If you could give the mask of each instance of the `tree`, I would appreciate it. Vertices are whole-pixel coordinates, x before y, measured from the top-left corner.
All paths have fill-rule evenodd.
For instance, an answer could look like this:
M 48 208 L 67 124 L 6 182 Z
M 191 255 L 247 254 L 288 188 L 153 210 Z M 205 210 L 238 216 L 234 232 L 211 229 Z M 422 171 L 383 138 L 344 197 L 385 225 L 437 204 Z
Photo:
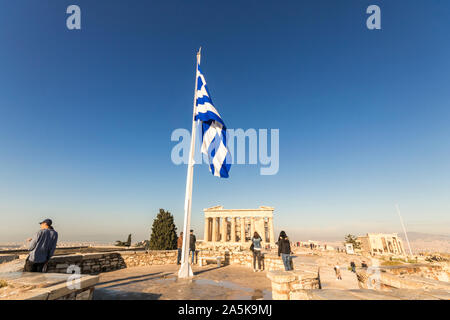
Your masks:
M 172 250 L 177 248 L 177 238 L 176 227 L 174 223 L 174 219 L 171 213 L 161 208 L 156 218 L 154 219 L 152 227 L 152 231 L 150 239 L 149 248 L 151 250 Z
M 354 249 L 360 249 L 360 244 L 355 235 L 354 235 L 349 234 L 345 236 L 345 243 L 350 243 L 352 244 Z

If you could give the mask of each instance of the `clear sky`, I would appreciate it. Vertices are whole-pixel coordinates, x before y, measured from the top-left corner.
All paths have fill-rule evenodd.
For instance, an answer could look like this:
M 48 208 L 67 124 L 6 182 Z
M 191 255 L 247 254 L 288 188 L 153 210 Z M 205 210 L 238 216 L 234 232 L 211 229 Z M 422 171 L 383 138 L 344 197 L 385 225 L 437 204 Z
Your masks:
M 275 207 L 275 230 L 284 229 L 299 239 L 341 237 L 345 234 L 402 230 L 394 206 L 398 202 L 410 231 L 450 234 L 450 78 L 450 1 L 384 1 L 378 0 L 312 1 L 172 1 L 78 0 L 2 1 L 0 13 L 0 217 L 0 242 L 21 241 L 37 229 L 40 218 L 52 217 L 62 240 L 99 241 L 124 240 L 130 232 L 136 241 L 148 238 L 152 222 L 160 207 L 173 212 L 178 228 L 182 228 L 186 167 L 173 165 L 170 156 L 174 143 L 170 139 L 173 129 L 191 127 L 196 49 L 203 45 L 202 66 L 216 107 L 229 128 L 280 129 L 280 167 L 277 175 L 261 177 L 258 165 L 236 165 L 231 168 L 229 180 L 222 180 L 212 176 L 205 165 L 195 167 L 192 224 L 199 236 L 203 233 L 202 209 L 216 205 L 232 208 L 251 208 L 263 205 Z M 382 30 L 367 30 L 365 9 L 373 3 L 381 7 Z M 67 30 L 66 25 L 66 7 L 75 3 L 81 7 L 81 30 Z

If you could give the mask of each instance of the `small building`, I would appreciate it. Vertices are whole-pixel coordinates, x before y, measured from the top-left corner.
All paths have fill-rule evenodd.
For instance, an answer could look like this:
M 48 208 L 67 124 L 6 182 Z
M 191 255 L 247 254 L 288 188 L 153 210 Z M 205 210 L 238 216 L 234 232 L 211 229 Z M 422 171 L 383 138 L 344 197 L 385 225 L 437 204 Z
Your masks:
M 367 233 L 367 235 L 358 237 L 357 240 L 361 246 L 361 250 L 375 255 L 405 255 L 404 247 L 402 241 L 398 236 L 397 233 L 388 234 L 378 233 Z

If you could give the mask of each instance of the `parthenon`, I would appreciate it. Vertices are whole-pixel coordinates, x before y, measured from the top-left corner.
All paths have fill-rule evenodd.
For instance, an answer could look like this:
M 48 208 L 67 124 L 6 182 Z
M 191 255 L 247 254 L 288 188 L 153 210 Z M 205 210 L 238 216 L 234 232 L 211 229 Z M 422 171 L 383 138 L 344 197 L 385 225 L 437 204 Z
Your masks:
M 244 244 L 250 241 L 255 231 L 261 236 L 264 244 L 275 245 L 274 231 L 273 226 L 273 207 L 261 206 L 257 209 L 224 209 L 222 205 L 204 209 L 205 216 L 204 237 L 204 242 L 215 243 L 219 242 L 224 243 L 239 243 Z

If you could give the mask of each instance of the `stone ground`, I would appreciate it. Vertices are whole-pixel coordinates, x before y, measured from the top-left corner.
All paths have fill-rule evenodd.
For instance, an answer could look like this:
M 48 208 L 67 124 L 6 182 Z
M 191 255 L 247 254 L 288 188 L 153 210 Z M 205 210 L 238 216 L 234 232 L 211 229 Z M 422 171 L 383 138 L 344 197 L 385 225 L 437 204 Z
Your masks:
M 355 274 L 348 270 L 347 269 L 351 260 L 355 260 L 355 263 L 360 263 L 359 260 L 354 257 L 349 257 L 344 254 L 334 253 L 313 253 L 308 250 L 295 250 L 296 252 L 295 256 L 293 259 L 295 269 L 306 271 L 315 272 L 320 268 L 320 278 L 322 289 L 339 290 L 346 290 L 359 289 L 358 282 Z M 337 280 L 334 269 L 334 265 L 340 265 L 342 280 Z
M 272 299 L 271 290 L 271 282 L 266 276 L 266 272 L 258 272 L 254 273 L 252 269 L 244 266 L 227 266 L 219 268 L 215 266 L 193 267 L 195 277 L 190 280 L 177 278 L 178 265 L 157 266 L 135 267 L 100 274 L 100 280 L 94 292 L 94 300 L 114 300 L 118 299 L 125 300 L 155 300 L 159 299 L 166 300 L 188 299 L 199 300 L 218 300 L 223 299 L 228 300 L 232 299 L 245 300 L 268 300 Z
M 334 269 L 330 267 L 320 267 L 320 277 L 322 289 L 338 289 L 342 290 L 359 289 L 358 282 L 356 276 L 356 274 L 351 272 L 352 271 L 345 270 L 341 268 L 341 274 L 342 280 L 337 280 Z

